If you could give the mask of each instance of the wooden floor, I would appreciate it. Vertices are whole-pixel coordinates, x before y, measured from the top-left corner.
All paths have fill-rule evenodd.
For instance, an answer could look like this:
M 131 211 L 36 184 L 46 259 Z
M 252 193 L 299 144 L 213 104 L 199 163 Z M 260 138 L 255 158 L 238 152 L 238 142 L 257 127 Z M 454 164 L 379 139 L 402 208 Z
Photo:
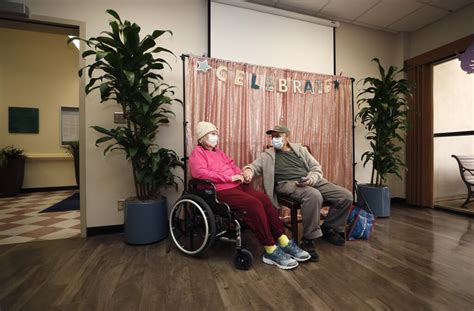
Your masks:
M 436 201 L 434 203 L 435 208 L 454 211 L 456 212 L 465 214 L 470 215 L 474 215 L 474 201 L 471 201 L 463 207 L 460 206 L 462 206 L 466 199 L 465 197 L 461 199 L 450 200 Z
M 398 205 L 393 207 L 391 218 L 377 220 L 376 231 L 370 242 L 357 241 L 340 248 L 321 242 L 317 245 L 322 259 L 319 263 L 306 263 L 291 271 L 284 271 L 261 263 L 261 250 L 251 233 L 246 231 L 244 241 L 254 254 L 256 260 L 253 268 L 247 272 L 235 270 L 231 263 L 233 244 L 220 243 L 201 259 L 186 257 L 174 249 L 166 255 L 166 243 L 137 247 L 125 245 L 120 234 L 94 237 L 86 239 L 77 238 L 0 246 L 0 310 L 232 310 L 474 310 L 474 218 L 428 209 L 416 209 Z

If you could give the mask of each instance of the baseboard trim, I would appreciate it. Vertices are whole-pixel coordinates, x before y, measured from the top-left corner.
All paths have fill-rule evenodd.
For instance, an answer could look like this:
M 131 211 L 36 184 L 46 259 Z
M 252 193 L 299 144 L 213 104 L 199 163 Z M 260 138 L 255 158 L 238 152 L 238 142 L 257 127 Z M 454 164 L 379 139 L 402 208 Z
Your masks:
M 100 235 L 111 234 L 120 233 L 124 231 L 124 226 L 122 225 L 109 225 L 111 226 L 107 226 L 89 227 L 87 229 L 87 237 Z
M 391 199 L 391 203 L 402 204 L 407 204 L 406 199 L 407 198 L 393 197 Z
M 77 186 L 62 186 L 58 187 L 47 187 L 29 188 L 25 188 L 21 189 L 21 193 L 43 192 L 59 191 L 72 190 L 77 190 L 80 188 Z

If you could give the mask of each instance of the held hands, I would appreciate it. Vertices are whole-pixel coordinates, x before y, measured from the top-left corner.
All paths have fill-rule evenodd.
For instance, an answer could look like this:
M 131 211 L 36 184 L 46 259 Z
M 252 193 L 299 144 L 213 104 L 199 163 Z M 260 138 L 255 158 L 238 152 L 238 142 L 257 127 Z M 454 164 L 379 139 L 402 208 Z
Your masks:
M 242 183 L 244 182 L 244 178 L 243 175 L 239 174 L 237 175 L 233 175 L 231 178 L 232 182 L 240 181 Z
M 247 168 L 248 169 L 246 169 L 242 172 L 245 184 L 246 183 L 250 183 L 253 177 L 253 173 L 252 170 Z

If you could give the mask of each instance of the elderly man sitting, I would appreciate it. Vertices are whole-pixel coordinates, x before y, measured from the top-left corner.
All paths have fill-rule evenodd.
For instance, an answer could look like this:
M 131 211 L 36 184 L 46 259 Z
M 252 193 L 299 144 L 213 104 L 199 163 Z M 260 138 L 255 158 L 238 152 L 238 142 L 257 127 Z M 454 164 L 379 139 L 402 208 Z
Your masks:
M 303 222 L 303 236 L 301 247 L 310 253 L 313 261 L 319 261 L 319 256 L 314 247 L 313 241 L 321 236 L 330 243 L 341 246 L 345 244 L 344 233 L 344 228 L 353 200 L 351 192 L 344 188 L 324 180 L 321 166 L 306 149 L 300 144 L 289 142 L 290 130 L 284 126 L 276 126 L 265 133 L 272 138 L 272 147 L 267 149 L 252 163 L 244 167 L 243 173 L 245 182 L 250 182 L 253 177 L 262 175 L 264 179 L 264 189 L 275 205 L 278 206 L 276 195 L 278 193 L 288 195 L 301 203 L 301 211 Z M 321 207 L 324 200 L 329 201 L 332 205 L 327 217 L 322 225 L 319 224 Z

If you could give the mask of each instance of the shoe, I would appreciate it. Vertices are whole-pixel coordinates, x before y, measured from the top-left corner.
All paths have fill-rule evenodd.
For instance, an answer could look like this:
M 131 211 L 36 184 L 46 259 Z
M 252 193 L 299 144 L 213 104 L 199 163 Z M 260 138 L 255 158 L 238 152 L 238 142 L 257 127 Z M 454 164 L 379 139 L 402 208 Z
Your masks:
M 321 227 L 322 232 L 323 236 L 322 236 L 324 240 L 328 241 L 328 242 L 338 246 L 342 246 L 345 245 L 345 238 L 340 234 L 342 233 L 337 232 L 333 229 L 323 224 Z
M 282 251 L 282 250 L 278 245 L 275 250 L 271 253 L 264 252 L 263 257 L 262 259 L 264 263 L 272 265 L 275 265 L 280 268 L 286 270 L 293 269 L 297 267 L 298 266 L 298 262 L 289 255 Z
M 318 262 L 319 260 L 319 254 L 317 253 L 312 240 L 302 238 L 300 245 L 301 248 L 310 254 L 310 258 L 309 261 L 314 262 Z
M 305 251 L 298 247 L 294 241 L 290 240 L 286 247 L 279 246 L 283 252 L 284 252 L 289 255 L 294 259 L 299 262 L 303 262 L 311 259 L 311 255 L 306 251 Z

